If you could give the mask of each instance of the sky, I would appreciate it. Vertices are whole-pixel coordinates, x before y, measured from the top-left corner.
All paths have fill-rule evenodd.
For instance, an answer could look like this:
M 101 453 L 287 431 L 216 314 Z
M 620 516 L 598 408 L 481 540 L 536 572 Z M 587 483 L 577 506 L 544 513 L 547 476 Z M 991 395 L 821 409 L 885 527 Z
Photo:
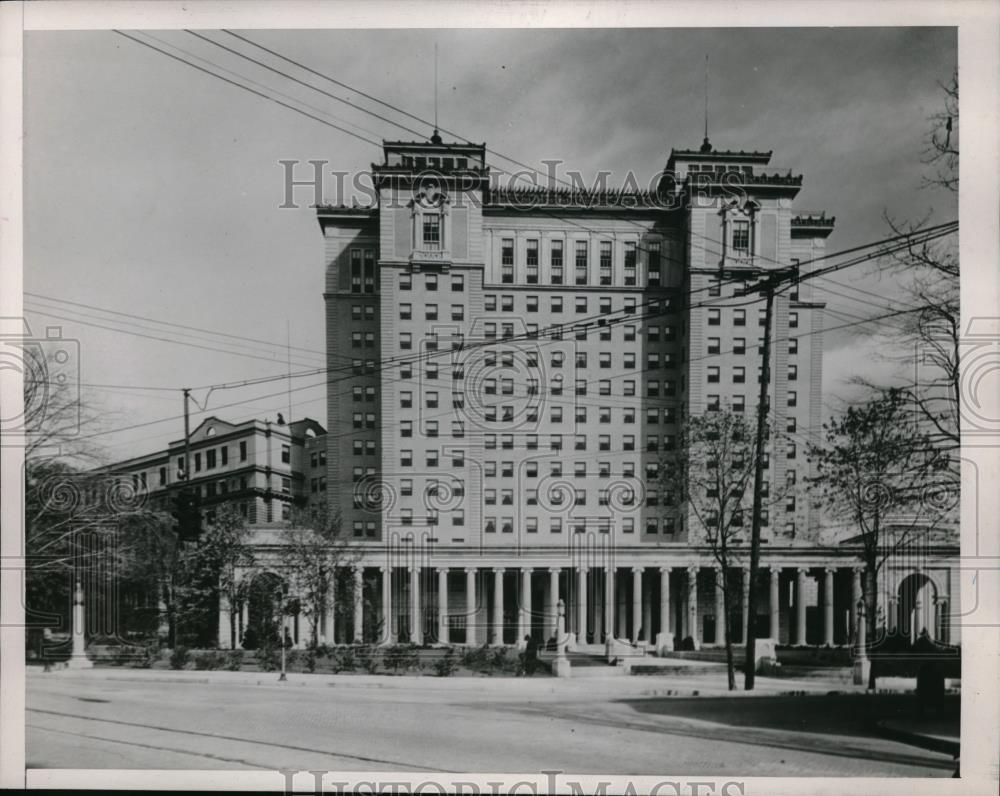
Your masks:
M 25 315 L 36 337 L 55 324 L 79 344 L 83 399 L 102 418 L 89 440 L 109 461 L 154 451 L 183 436 L 181 387 L 194 387 L 193 426 L 212 413 L 234 422 L 289 413 L 284 382 L 212 390 L 203 387 L 286 373 L 289 342 L 294 372 L 324 366 L 323 240 L 306 190 L 299 208 L 284 208 L 283 160 L 327 160 L 330 169 L 356 172 L 381 159 L 378 147 L 253 95 L 109 31 L 25 34 Z M 922 185 L 929 169 L 921 162 L 932 115 L 943 109 L 943 91 L 957 64 L 956 30 L 939 28 L 238 31 L 283 55 L 424 119 L 434 118 L 434 46 L 438 45 L 439 126 L 534 167 L 555 157 L 590 180 L 598 170 L 611 171 L 610 185 L 620 184 L 630 170 L 646 181 L 664 166 L 670 150 L 699 147 L 704 126 L 705 54 L 709 56 L 709 136 L 717 149 L 773 150 L 772 166 L 805 175 L 795 208 L 823 210 L 837 218 L 829 252 L 874 241 L 890 234 L 885 218 L 942 222 L 957 218 L 957 196 Z M 307 111 L 373 140 L 412 140 L 418 136 L 286 80 L 182 31 L 157 31 L 136 36 L 242 81 L 255 81 L 316 109 Z M 883 323 L 829 332 L 824 363 L 824 402 L 831 412 L 849 394 L 852 375 L 885 375 Z M 823 295 L 831 309 L 857 316 L 881 315 L 900 290 L 898 280 L 872 266 L 845 270 L 837 280 L 884 297 Z M 414 129 L 425 139 L 431 128 L 289 66 L 217 30 L 200 33 Z M 322 376 L 293 380 L 292 415 L 326 421 Z M 829 327 L 847 322 L 831 315 Z

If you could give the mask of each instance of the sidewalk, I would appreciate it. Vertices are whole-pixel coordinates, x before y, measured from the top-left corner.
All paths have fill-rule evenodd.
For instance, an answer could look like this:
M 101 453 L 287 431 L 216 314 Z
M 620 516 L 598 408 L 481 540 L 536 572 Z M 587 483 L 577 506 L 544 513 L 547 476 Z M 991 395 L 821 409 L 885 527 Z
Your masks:
M 560 699 L 587 699 L 597 695 L 608 697 L 658 697 L 727 696 L 745 697 L 801 694 L 864 693 L 864 687 L 824 682 L 815 679 L 801 680 L 758 677 L 756 690 L 749 692 L 741 690 L 742 678 L 738 678 L 739 691 L 728 691 L 724 671 L 694 665 L 689 673 L 672 673 L 666 676 L 623 676 L 619 673 L 562 679 L 551 677 L 450 677 L 288 673 L 286 682 L 279 682 L 279 672 L 249 672 L 97 668 L 82 670 L 66 669 L 47 673 L 29 667 L 28 680 L 36 682 L 148 683 L 207 684 L 285 688 L 302 688 L 380 689 L 413 692 L 450 692 L 463 698 L 499 699 L 556 697 Z

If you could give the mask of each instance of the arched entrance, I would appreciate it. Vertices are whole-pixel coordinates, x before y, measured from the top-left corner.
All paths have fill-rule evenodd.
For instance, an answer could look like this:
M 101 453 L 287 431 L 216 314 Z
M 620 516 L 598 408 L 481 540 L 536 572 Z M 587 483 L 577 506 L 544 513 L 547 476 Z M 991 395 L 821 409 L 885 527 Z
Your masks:
M 899 634 L 913 643 L 925 630 L 932 640 L 938 636 L 935 624 L 935 606 L 938 594 L 936 586 L 929 576 L 921 572 L 914 572 L 907 576 L 900 582 L 897 592 L 897 626 Z
M 281 603 L 285 589 L 285 582 L 273 572 L 263 572 L 254 576 L 247 590 L 247 624 L 241 644 L 246 649 L 256 649 L 266 647 L 276 647 L 280 640 L 281 614 Z

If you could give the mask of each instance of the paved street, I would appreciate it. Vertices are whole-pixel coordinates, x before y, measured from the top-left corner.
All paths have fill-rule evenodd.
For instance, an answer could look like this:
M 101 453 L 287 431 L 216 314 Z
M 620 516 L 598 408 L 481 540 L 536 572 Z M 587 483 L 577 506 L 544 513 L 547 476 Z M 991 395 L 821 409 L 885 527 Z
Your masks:
M 199 677 L 154 678 L 137 669 L 117 678 L 98 672 L 29 673 L 27 700 L 27 763 L 34 768 L 324 769 L 331 770 L 537 772 L 552 768 L 576 773 L 643 774 L 741 774 L 751 776 L 950 776 L 954 765 L 949 757 L 880 738 L 864 728 L 861 695 L 772 697 L 725 696 L 708 677 L 598 678 L 571 680 L 455 680 L 384 678 L 339 678 L 319 685 L 294 675 L 288 684 L 255 685 L 246 679 L 214 677 L 213 682 L 198 682 Z M 663 697 L 668 688 L 686 696 Z

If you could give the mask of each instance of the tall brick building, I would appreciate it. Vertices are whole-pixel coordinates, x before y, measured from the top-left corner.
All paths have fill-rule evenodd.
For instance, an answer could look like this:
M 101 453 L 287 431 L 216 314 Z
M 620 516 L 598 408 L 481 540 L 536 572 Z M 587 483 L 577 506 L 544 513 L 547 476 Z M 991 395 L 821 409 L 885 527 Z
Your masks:
M 391 639 L 510 643 L 529 633 L 552 635 L 556 600 L 566 600 L 568 628 L 577 644 L 598 643 L 609 633 L 669 647 L 675 637 L 710 643 L 722 640 L 715 563 L 696 524 L 658 486 L 657 470 L 663 451 L 675 445 L 681 418 L 725 407 L 752 417 L 757 403 L 763 304 L 740 292 L 762 272 L 822 256 L 834 219 L 793 209 L 803 178 L 770 166 L 771 152 L 716 151 L 707 140 L 699 150 L 672 150 L 658 185 L 650 192 L 492 186 L 485 145 L 444 143 L 436 133 L 430 142 L 385 142 L 383 162 L 373 165 L 377 206 L 321 206 L 317 216 L 325 239 L 328 382 L 328 499 L 363 558 L 353 576 L 372 593 L 356 607 L 351 637 L 360 637 L 364 610 L 377 610 Z M 765 577 L 758 600 L 762 633 L 784 642 L 845 643 L 850 631 L 861 566 L 857 548 L 829 548 L 816 543 L 818 519 L 804 491 L 806 438 L 820 427 L 824 311 L 806 282 L 776 298 L 769 396 L 772 426 L 785 434 L 769 447 L 767 481 L 792 487 L 763 519 Z M 927 598 L 916 621 L 947 636 L 941 606 Z M 930 575 L 935 596 L 950 593 L 946 566 Z

